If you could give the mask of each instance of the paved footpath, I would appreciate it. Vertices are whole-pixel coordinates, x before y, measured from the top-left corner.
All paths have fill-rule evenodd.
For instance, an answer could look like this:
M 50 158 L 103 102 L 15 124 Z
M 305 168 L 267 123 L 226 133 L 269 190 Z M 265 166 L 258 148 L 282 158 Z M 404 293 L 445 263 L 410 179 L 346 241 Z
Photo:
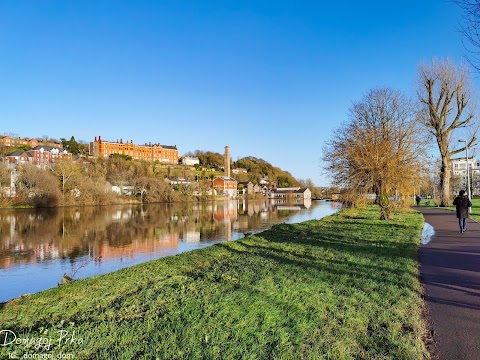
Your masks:
M 434 227 L 434 234 L 429 243 L 420 247 L 421 274 L 426 293 L 425 299 L 427 306 L 429 319 L 432 325 L 436 342 L 432 352 L 435 359 L 445 360 L 456 359 L 480 359 L 480 224 L 469 218 L 467 226 L 467 232 L 461 234 L 455 213 L 447 210 L 423 207 L 415 208 L 424 214 L 425 222 Z

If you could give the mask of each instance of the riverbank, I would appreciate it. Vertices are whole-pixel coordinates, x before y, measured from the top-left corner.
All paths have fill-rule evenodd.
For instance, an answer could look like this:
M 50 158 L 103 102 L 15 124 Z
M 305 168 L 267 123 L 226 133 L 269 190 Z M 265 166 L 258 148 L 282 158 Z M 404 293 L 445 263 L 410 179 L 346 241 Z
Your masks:
M 414 212 L 398 214 L 393 222 L 377 221 L 378 211 L 370 208 L 366 210 L 345 211 L 321 220 L 289 225 L 283 224 L 275 226 L 270 230 L 235 241 L 146 263 L 105 275 L 79 281 L 8 303 L 0 311 L 0 323 L 11 339 L 35 339 L 29 347 L 13 343 L 0 349 L 0 355 L 4 357 L 15 351 L 17 355 L 39 353 L 74 354 L 76 359 L 95 358 L 247 358 L 412 358 L 419 359 L 427 355 L 422 339 L 423 331 L 421 288 L 419 283 L 417 250 L 423 223 L 422 215 Z

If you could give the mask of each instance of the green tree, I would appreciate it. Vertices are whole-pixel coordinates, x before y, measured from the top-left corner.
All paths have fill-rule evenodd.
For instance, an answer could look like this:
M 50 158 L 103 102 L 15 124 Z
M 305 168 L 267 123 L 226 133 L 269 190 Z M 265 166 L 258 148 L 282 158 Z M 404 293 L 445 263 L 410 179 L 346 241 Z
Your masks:
M 73 154 L 74 155 L 78 155 L 80 152 L 80 144 L 75 140 L 74 136 L 71 136 L 70 140 L 67 141 L 65 138 L 61 138 L 60 140 L 64 149 L 65 150 Z

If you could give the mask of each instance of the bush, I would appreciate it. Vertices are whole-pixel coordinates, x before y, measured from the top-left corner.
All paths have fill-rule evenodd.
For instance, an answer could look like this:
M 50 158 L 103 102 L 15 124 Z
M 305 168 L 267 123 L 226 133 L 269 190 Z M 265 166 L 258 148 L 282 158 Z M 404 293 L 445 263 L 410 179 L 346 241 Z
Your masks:
M 26 164 L 20 167 L 18 177 L 15 184 L 17 194 L 15 199 L 15 203 L 23 205 L 29 205 L 35 207 L 53 207 L 61 205 L 62 195 L 59 187 L 57 178 L 48 170 L 41 169 L 29 164 Z

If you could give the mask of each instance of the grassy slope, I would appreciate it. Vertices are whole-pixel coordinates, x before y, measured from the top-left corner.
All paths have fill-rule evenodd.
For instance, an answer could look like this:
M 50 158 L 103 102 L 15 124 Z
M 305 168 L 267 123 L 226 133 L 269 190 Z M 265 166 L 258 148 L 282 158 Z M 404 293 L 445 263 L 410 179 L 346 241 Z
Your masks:
M 291 225 L 277 225 L 271 230 L 240 240 L 151 262 L 43 292 L 9 304 L 0 311 L 0 328 L 13 330 L 22 338 L 29 336 L 58 339 L 58 329 L 63 329 L 83 340 L 82 344 L 54 343 L 50 351 L 76 354 L 76 359 L 91 358 L 195 359 L 199 358 L 294 359 L 302 358 L 417 359 L 427 356 L 421 338 L 423 331 L 421 289 L 418 278 L 417 246 L 419 242 L 423 219 L 418 213 L 399 214 L 394 222 L 377 221 L 378 211 L 370 209 L 358 212 L 346 211 L 323 220 Z M 48 353 L 46 349 L 27 348 L 21 344 L 0 348 L 0 358 L 15 350 L 18 356 L 24 352 Z

